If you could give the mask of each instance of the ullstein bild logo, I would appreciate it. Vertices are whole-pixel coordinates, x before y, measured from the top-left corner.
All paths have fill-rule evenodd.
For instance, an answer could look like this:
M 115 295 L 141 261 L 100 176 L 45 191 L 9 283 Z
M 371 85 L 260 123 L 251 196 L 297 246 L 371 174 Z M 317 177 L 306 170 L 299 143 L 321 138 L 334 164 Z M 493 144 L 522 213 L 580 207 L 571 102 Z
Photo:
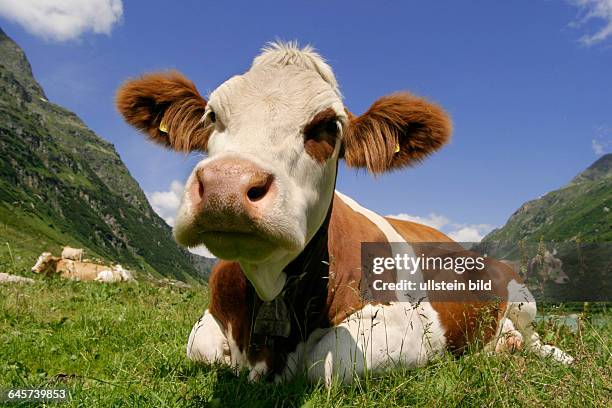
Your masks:
M 513 283 L 524 283 L 531 294 L 539 301 L 559 302 L 612 301 L 612 255 L 611 243 L 593 244 L 541 242 L 530 243 L 520 242 L 457 243 L 452 242 L 434 243 L 362 243 L 361 254 L 362 281 L 360 287 L 364 298 L 379 301 L 451 301 L 456 302 L 491 301 L 508 298 L 512 301 L 527 301 L 525 292 L 508 293 L 508 289 Z

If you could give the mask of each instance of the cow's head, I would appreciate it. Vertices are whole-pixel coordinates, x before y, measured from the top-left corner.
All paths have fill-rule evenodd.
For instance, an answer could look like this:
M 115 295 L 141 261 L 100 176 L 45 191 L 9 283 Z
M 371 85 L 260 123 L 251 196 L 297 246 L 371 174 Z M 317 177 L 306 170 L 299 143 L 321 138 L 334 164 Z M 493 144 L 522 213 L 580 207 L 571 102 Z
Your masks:
M 562 260 L 556 257 L 557 253 L 556 248 L 552 253 L 547 250 L 544 255 L 544 269 L 546 272 L 547 279 L 552 281 L 558 284 L 565 284 L 569 279 L 567 275 L 563 269 L 563 264 Z
M 54 257 L 50 252 L 43 252 L 38 258 L 35 264 L 31 269 L 32 272 L 37 273 L 45 273 L 57 262 L 58 258 Z
M 552 281 L 557 284 L 566 284 L 571 280 L 563 268 L 563 263 L 561 259 L 556 257 L 557 253 L 556 248 L 552 253 L 548 250 L 545 250 L 544 254 L 538 254 L 530 261 L 529 265 L 530 273 L 535 272 L 542 282 Z
M 279 293 L 285 282 L 283 268 L 301 252 L 322 224 L 328 212 L 334 191 L 338 160 L 343 158 L 348 166 L 366 168 L 373 173 L 381 173 L 416 163 L 445 143 L 451 133 L 451 124 L 445 112 L 436 105 L 406 93 L 394 94 L 380 98 L 362 116 L 354 116 L 346 109 L 332 70 L 312 48 L 300 49 L 291 44 L 272 44 L 259 55 L 246 73 L 232 77 L 211 93 L 207 101 L 198 92 L 193 83 L 177 72 L 150 74 L 127 82 L 118 90 L 117 107 L 127 122 L 146 133 L 153 140 L 177 151 L 202 151 L 209 155 L 194 168 L 188 180 L 174 228 L 175 239 L 185 246 L 206 245 L 218 258 L 237 260 L 262 299 L 271 300 Z

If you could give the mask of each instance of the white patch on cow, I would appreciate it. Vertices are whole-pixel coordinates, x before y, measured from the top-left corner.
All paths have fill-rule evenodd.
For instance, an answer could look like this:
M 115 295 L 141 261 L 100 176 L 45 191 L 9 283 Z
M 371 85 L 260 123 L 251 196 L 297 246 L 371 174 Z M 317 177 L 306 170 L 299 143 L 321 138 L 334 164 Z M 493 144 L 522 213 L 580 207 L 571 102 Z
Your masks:
M 307 365 L 308 376 L 313 382 L 322 379 L 328 387 L 335 380 L 345 383 L 351 383 L 356 376 L 362 376 L 368 372 L 377 374 L 394 367 L 412 367 L 423 366 L 434 356 L 443 352 L 446 344 L 444 330 L 439 321 L 437 312 L 426 302 L 415 306 L 406 302 L 389 305 L 368 305 L 358 312 L 350 316 L 339 325 L 329 330 L 321 340 L 308 352 Z
M 248 360 L 246 353 L 242 352 L 238 344 L 235 340 L 232 331 L 232 326 L 228 322 L 227 327 L 226 335 L 230 352 L 230 365 L 238 371 L 246 367 L 249 367 Z
M 311 48 L 301 50 L 290 44 L 273 44 L 257 57 L 248 72 L 231 78 L 211 93 L 207 106 L 216 114 L 215 128 L 208 141 L 208 158 L 197 164 L 186 185 L 191 186 L 198 170 L 216 160 L 235 158 L 247 160 L 274 176 L 277 189 L 276 201 L 270 210 L 261 216 L 262 223 L 285 241 L 264 260 L 251 261 L 247 256 L 235 258 L 263 301 L 271 301 L 280 293 L 286 280 L 283 270 L 300 253 L 323 223 L 332 199 L 341 142 L 337 139 L 333 155 L 323 163 L 316 161 L 305 151 L 303 128 L 318 113 L 331 107 L 336 113 L 341 131 L 346 125 L 348 118 L 332 70 Z M 179 242 L 197 241 L 196 215 L 189 196 L 186 190 L 177 215 L 174 233 Z
M 305 69 L 312 70 L 318 73 L 328 84 L 332 86 L 336 93 L 341 96 L 339 88 L 334 74 L 332 69 L 318 53 L 309 44 L 300 50 L 296 42 L 292 42 L 286 43 L 278 42 L 269 44 L 262 50 L 262 54 L 255 58 L 253 62 L 253 67 L 257 66 L 274 65 L 295 65 L 300 66 Z
M 521 333 L 528 348 L 536 354 L 543 358 L 550 357 L 559 362 L 566 364 L 570 364 L 575 360 L 571 356 L 554 346 L 541 343 L 539 335 L 535 331 L 533 325 L 537 312 L 537 308 L 535 300 L 533 296 L 529 291 L 525 284 L 520 283 L 515 280 L 511 280 L 508 285 L 508 305 L 504 317 L 501 321 L 499 332 L 503 330 L 503 324 L 506 318 L 511 320 L 516 329 Z
M 203 315 L 193 327 L 190 334 L 186 350 L 187 358 L 195 362 L 210 363 L 220 363 L 231 364 L 230 355 L 229 344 L 227 339 L 223 333 L 221 326 L 217 320 L 211 315 L 207 309 Z
M 113 271 L 119 274 L 121 282 L 122 281 L 131 282 L 135 281 L 133 274 L 128 270 L 124 269 L 121 264 L 115 264 L 117 265 L 113 266 Z
M 112 283 L 117 281 L 117 280 L 113 271 L 109 270 L 103 270 L 99 272 L 94 280 L 97 282 L 108 283 Z
M 250 371 L 248 376 L 248 380 L 251 382 L 255 382 L 259 380 L 265 376 L 268 372 L 269 369 L 267 363 L 264 361 L 258 361 L 253 367 Z

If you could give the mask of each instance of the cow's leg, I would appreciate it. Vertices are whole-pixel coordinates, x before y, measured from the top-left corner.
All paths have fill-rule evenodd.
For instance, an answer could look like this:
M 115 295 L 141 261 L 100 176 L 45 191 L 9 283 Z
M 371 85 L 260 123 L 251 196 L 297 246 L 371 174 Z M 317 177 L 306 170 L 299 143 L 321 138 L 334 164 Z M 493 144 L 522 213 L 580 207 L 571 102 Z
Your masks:
M 507 316 L 522 335 L 529 350 L 544 358 L 549 357 L 564 364 L 571 364 L 575 359 L 560 349 L 554 346 L 542 343 L 538 334 L 534 329 L 534 323 L 537 312 L 536 302 L 532 295 L 524 284 L 520 284 L 513 280 L 508 286 L 509 296 Z
M 203 315 L 196 323 L 193 327 L 189 337 L 186 352 L 189 359 L 196 362 L 211 363 L 218 363 L 231 364 L 231 359 L 229 343 L 218 321 L 206 310 Z
M 376 373 L 398 366 L 409 367 L 422 366 L 434 355 L 444 351 L 444 332 L 435 312 L 428 303 L 414 307 L 409 303 L 396 303 L 390 305 L 369 306 L 348 317 L 344 322 L 328 331 L 306 354 L 306 366 L 309 379 L 314 382 L 322 379 L 327 387 L 335 380 L 347 384 L 352 382 L 356 376 L 363 376 L 369 372 Z
M 492 342 L 487 345 L 486 350 L 490 350 L 492 349 L 497 353 L 512 352 L 516 350 L 520 350 L 522 347 L 524 342 L 522 334 L 517 330 L 511 320 L 507 318 L 504 318 L 500 326 L 499 332 Z

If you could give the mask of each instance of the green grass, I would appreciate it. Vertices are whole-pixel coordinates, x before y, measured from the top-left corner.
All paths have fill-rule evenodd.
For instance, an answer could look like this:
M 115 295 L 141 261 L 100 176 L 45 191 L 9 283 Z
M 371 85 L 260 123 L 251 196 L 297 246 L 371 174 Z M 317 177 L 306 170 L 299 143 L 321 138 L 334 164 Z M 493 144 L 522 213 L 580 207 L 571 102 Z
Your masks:
M 603 327 L 592 327 L 586 319 L 576 334 L 554 321 L 540 322 L 538 328 L 548 342 L 554 343 L 576 357 L 576 364 L 567 367 L 523 353 L 488 357 L 481 353 L 471 353 L 458 359 L 447 354 L 424 368 L 393 371 L 383 376 L 371 376 L 349 387 L 335 386 L 328 390 L 320 385 L 310 385 L 302 377 L 289 384 L 248 383 L 245 372 L 236 377 L 226 368 L 199 366 L 187 361 L 184 353 L 186 341 L 192 325 L 201 314 L 208 301 L 205 287 L 182 289 L 154 286 L 146 283 L 106 285 L 39 278 L 35 285 L 0 286 L 0 388 L 31 387 L 67 387 L 72 395 L 68 407 L 126 406 L 307 406 L 311 407 L 446 406 L 609 406 L 612 400 L 611 339 L 612 326 L 609 311 Z M 34 276 L 21 270 L 21 275 Z

